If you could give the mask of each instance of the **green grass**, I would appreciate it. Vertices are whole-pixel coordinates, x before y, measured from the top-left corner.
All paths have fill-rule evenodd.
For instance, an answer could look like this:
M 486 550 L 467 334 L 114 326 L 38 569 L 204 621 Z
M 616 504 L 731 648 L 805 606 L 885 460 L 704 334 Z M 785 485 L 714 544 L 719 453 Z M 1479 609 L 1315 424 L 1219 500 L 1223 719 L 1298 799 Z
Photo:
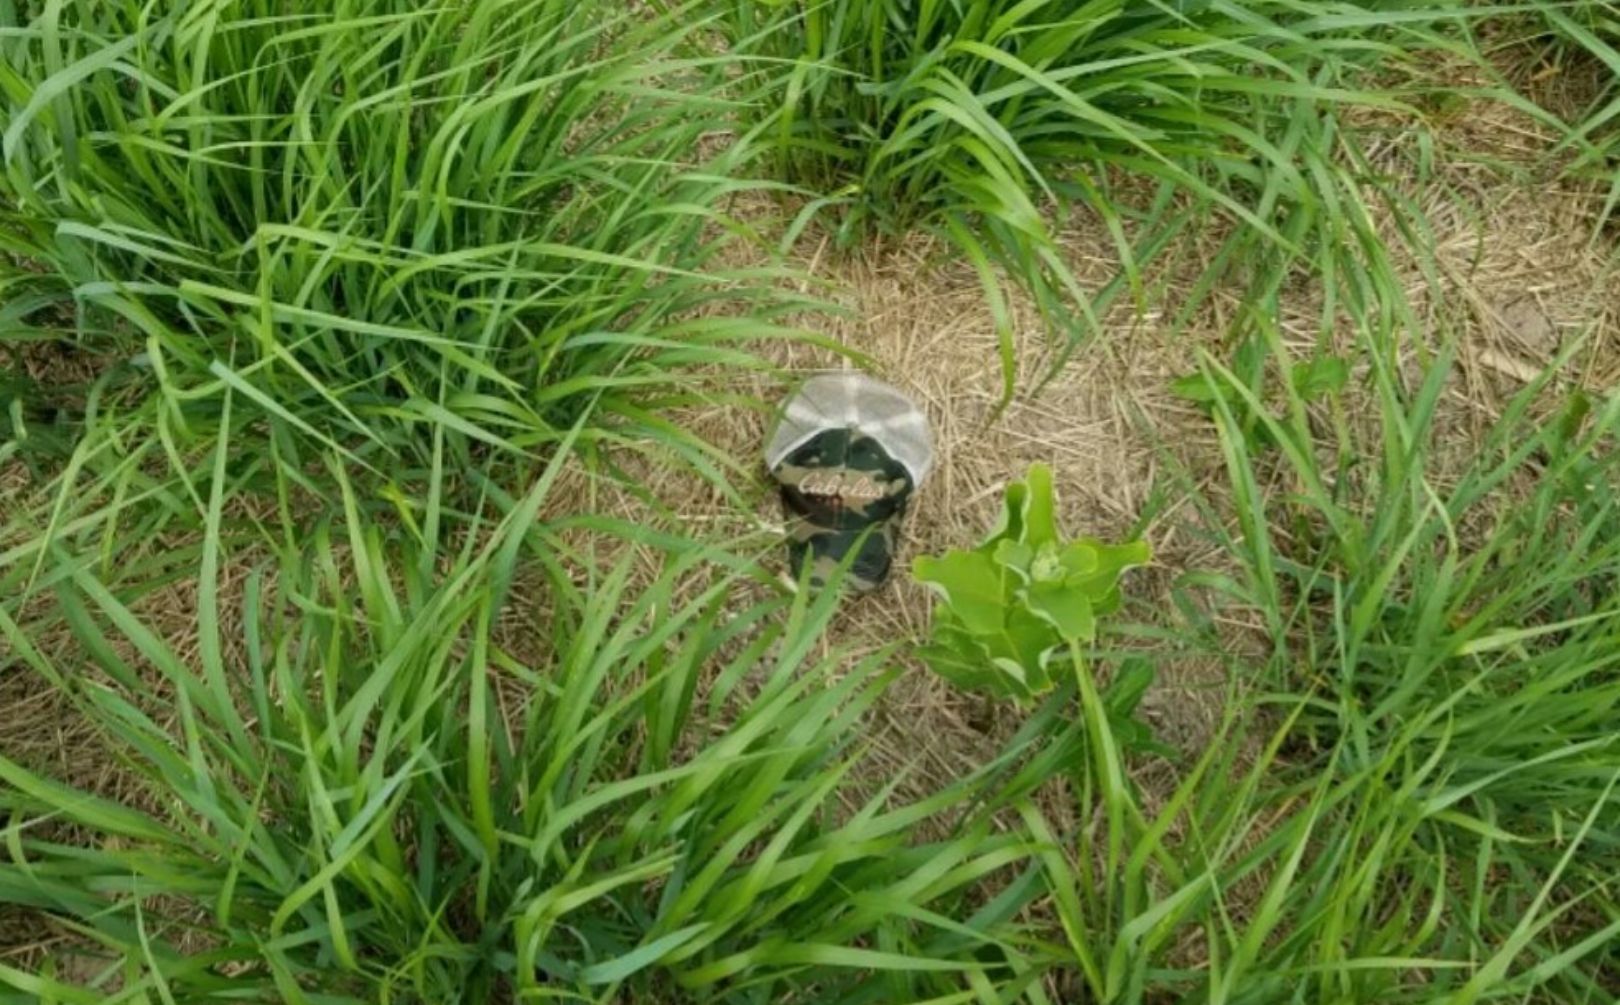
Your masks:
M 937 2 L 829 0 L 805 5 L 734 4 L 729 26 L 733 51 L 757 55 L 769 71 L 789 67 L 780 99 L 766 103 L 761 139 L 772 144 L 782 172 L 828 194 L 805 212 L 837 211 L 839 232 L 848 240 L 927 229 L 977 267 L 1002 328 L 1005 394 L 1012 394 L 1011 317 L 1000 276 L 1029 294 L 1048 326 L 1071 340 L 1096 332 L 1106 306 L 1128 291 L 1142 308 L 1150 285 L 1189 265 L 1180 249 L 1212 226 L 1227 234 L 1204 263 L 1194 294 L 1176 307 L 1186 316 L 1219 279 L 1278 274 L 1292 264 L 1316 274 L 1332 296 L 1371 302 L 1358 277 L 1385 264 L 1367 198 L 1377 184 L 1354 160 L 1362 139 L 1341 115 L 1347 108 L 1392 110 L 1406 108 L 1402 94 L 1371 83 L 1372 67 L 1384 73 L 1435 52 L 1466 52 L 1447 31 L 1469 13 L 1455 2 L 1301 4 L 1268 0 L 1125 3 L 1120 0 L 944 0 Z M 1117 278 L 1101 291 L 1080 286 L 1058 245 L 1062 230 L 1070 226 L 1105 227 L 1120 258 Z
M 596 1001 L 933 1003 L 1608 1002 L 1620 991 L 1620 777 L 1618 399 L 1573 392 L 1573 366 L 1513 399 L 1486 440 L 1459 450 L 1444 398 L 1456 386 L 1444 305 L 1420 325 L 1372 220 L 1381 202 L 1421 253 L 1423 197 L 1380 177 L 1343 110 L 1400 106 L 1413 52 L 1472 50 L 1449 36 L 1455 3 L 1107 2 L 649 5 L 343 0 L 311 15 L 268 1 L 0 3 L 0 348 L 32 362 L 0 374 L 0 475 L 27 475 L 0 521 L 0 676 L 59 693 L 95 738 L 81 754 L 118 772 L 112 790 L 0 750 L 0 905 L 47 914 L 72 938 L 42 957 L 0 954 L 0 1002 L 400 1002 Z M 1185 573 L 1172 612 L 1133 609 L 981 763 L 950 779 L 897 769 L 871 729 L 914 639 L 861 655 L 838 644 L 838 594 L 776 584 L 769 535 L 727 541 L 593 514 L 594 488 L 628 451 L 691 467 L 741 508 L 754 502 L 752 460 L 719 453 L 672 418 L 769 338 L 807 338 L 781 319 L 806 305 L 774 267 L 733 268 L 732 242 L 769 243 L 730 211 L 733 197 L 765 188 L 810 195 L 789 236 L 829 209 L 849 239 L 936 229 L 979 266 L 1001 311 L 1000 275 L 1025 285 L 1056 327 L 1083 332 L 1117 295 L 1157 305 L 1156 278 L 1213 219 L 1228 228 L 1181 311 L 1235 281 L 1243 363 L 1198 360 L 1225 480 L 1166 480 L 1155 497 L 1187 500 L 1226 567 Z M 1145 755 L 1113 731 L 1099 695 L 1126 659 L 1219 662 L 1229 678 L 1223 719 L 1204 746 L 1153 768 L 1172 782 L 1145 789 Z M 1096 298 L 1075 286 L 1053 236 L 1081 206 L 1114 232 L 1121 278 Z M 1347 382 L 1310 395 L 1291 376 L 1329 352 L 1344 354 Z M 1302 279 L 1313 284 L 1316 332 L 1273 323 Z M 1602 103 L 1568 139 L 1583 158 L 1607 133 Z M 1597 32 L 1608 10 L 1596 5 L 1543 12 Z
M 1609 0 L 1593 0 L 1566 10 L 1554 5 L 1542 12 L 1562 63 L 1571 56 L 1585 59 L 1600 84 L 1560 145 L 1578 151 L 1568 170 L 1576 174 L 1607 180 L 1611 184 L 1598 226 L 1608 223 L 1620 201 L 1620 86 L 1615 83 L 1620 74 L 1620 6 Z
M 578 443 L 676 452 L 720 476 L 727 464 L 658 414 L 683 395 L 682 372 L 700 364 L 749 365 L 737 344 L 782 333 L 769 317 L 789 296 L 749 297 L 756 316 L 732 319 L 721 308 L 772 277 L 720 267 L 714 257 L 747 228 L 725 217 L 724 200 L 749 188 L 746 145 L 701 142 L 727 103 L 707 96 L 725 61 L 678 54 L 698 19 L 688 7 L 651 20 L 612 5 L 536 1 L 507 5 L 346 1 L 303 15 L 280 3 L 44 4 L 28 21 L 3 8 L 4 180 L 0 185 L 0 250 L 37 266 L 5 272 L 7 343 L 56 342 L 100 373 L 93 386 L 62 396 L 21 381 L 7 418 L 22 451 L 73 445 L 72 468 L 108 477 L 161 462 L 187 480 L 222 428 L 225 391 L 236 393 L 232 439 L 257 474 L 242 487 L 273 498 L 304 492 L 332 504 L 332 487 L 308 475 L 312 460 L 336 449 L 355 476 L 399 500 L 402 520 L 433 520 L 436 501 L 414 502 L 430 468 L 473 469 L 502 460 L 523 467 L 548 454 L 587 410 L 595 418 Z M 80 500 L 65 479 L 63 519 Z
M 607 1001 L 672 995 L 671 981 L 695 1000 L 779 1000 L 811 987 L 829 993 L 887 973 L 911 1000 L 974 975 L 1014 984 L 1046 954 L 1012 917 L 1035 896 L 1032 836 L 991 824 L 994 811 L 1019 794 L 996 764 L 912 803 L 866 764 L 862 717 L 893 679 L 879 653 L 845 672 L 837 653 L 816 645 L 839 596 L 767 589 L 739 605 L 740 570 L 687 590 L 702 567 L 746 564 L 727 554 L 673 540 L 647 583 L 631 580 L 644 558 L 598 563 L 564 543 L 568 525 L 536 523 L 561 461 L 521 500 L 493 499 L 485 534 L 441 546 L 430 566 L 405 536 L 379 531 L 378 504 L 346 496 L 349 517 L 310 526 L 300 551 L 265 556 L 228 599 L 218 573 L 233 547 L 220 530 L 229 443 L 217 450 L 203 553 L 172 558 L 198 571 L 196 658 L 190 658 L 130 607 L 166 576 L 150 568 L 142 586 L 112 590 L 95 574 L 95 558 L 61 550 L 46 575 L 89 663 L 49 656 L 7 615 L 0 625 L 16 656 L 95 724 L 139 789 L 138 808 L 73 790 L 0 757 L 0 810 L 9 812 L 0 900 L 48 909 L 78 934 L 95 978 L 81 988 L 3 967 L 0 984 L 60 1001 L 484 1001 L 556 997 Z M 965 898 L 989 882 L 1000 898 L 973 906 Z M 602 540 L 615 528 L 585 516 Z
M 1370 429 L 1312 414 L 1292 387 L 1264 402 L 1230 371 L 1211 361 L 1208 379 L 1235 392 L 1219 399 L 1217 418 L 1235 497 L 1235 521 L 1209 510 L 1206 526 L 1230 526 L 1215 541 L 1239 560 L 1241 576 L 1203 578 L 1238 607 L 1260 613 L 1274 649 L 1254 671 L 1254 701 L 1293 723 L 1276 796 L 1296 800 L 1343 793 L 1309 861 L 1315 892 L 1293 891 L 1287 900 L 1323 912 L 1311 953 L 1338 958 L 1338 939 L 1360 935 L 1391 941 L 1388 955 L 1450 961 L 1423 979 L 1423 1001 L 1607 1001 L 1615 990 L 1620 915 L 1614 868 L 1620 849 L 1620 740 L 1612 728 L 1620 697 L 1620 595 L 1616 591 L 1620 522 L 1612 444 L 1620 425 L 1620 402 L 1556 388 L 1557 366 L 1513 399 L 1486 441 L 1462 452 L 1442 437 L 1435 415 L 1456 373 L 1448 354 L 1414 380 L 1392 369 L 1387 343 L 1368 341 L 1360 387 L 1377 402 Z M 1356 978 L 1389 986 L 1345 1000 L 1396 1000 L 1397 973 L 1368 973 Z M 1276 446 L 1263 452 L 1245 431 L 1245 411 L 1257 417 Z M 1322 974 L 1324 1001 L 1347 976 Z

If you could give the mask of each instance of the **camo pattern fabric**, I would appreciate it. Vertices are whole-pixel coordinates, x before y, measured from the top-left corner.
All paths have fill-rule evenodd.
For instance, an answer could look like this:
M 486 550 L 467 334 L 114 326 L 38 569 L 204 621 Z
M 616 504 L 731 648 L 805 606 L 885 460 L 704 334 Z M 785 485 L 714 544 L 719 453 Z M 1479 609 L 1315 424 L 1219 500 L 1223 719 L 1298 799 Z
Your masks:
M 852 549 L 857 550 L 845 583 L 861 594 L 877 589 L 887 578 L 896 552 L 897 526 L 909 502 L 914 485 L 907 469 L 870 437 L 851 429 L 831 429 L 821 432 L 790 452 L 775 469 L 789 525 L 789 554 L 793 575 L 799 576 L 806 561 L 812 562 L 811 583 L 824 586 Z

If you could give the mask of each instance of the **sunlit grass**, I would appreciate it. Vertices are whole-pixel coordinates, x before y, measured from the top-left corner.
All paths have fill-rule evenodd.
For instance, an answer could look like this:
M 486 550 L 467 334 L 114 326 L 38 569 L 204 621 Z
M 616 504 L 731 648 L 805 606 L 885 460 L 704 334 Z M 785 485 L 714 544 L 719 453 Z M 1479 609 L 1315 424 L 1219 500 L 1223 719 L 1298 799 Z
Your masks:
M 1620 911 L 1613 880 L 1620 826 L 1620 743 L 1611 726 L 1620 701 L 1620 521 L 1613 443 L 1620 426 L 1620 402 L 1583 391 L 1563 377 L 1581 342 L 1567 346 L 1559 363 L 1512 400 L 1485 442 L 1464 447 L 1444 440 L 1437 417 L 1456 370 L 1449 352 L 1415 378 L 1393 368 L 1387 342 L 1369 339 L 1362 354 L 1363 421 L 1328 423 L 1288 383 L 1265 397 L 1215 360 L 1207 365 L 1211 384 L 1231 389 L 1215 406 L 1236 514 L 1206 513 L 1218 543 L 1241 566 L 1241 577 L 1210 577 L 1232 604 L 1259 614 L 1274 648 L 1252 685 L 1256 705 L 1292 722 L 1288 764 L 1275 773 L 1288 797 L 1322 807 L 1316 844 L 1301 866 L 1317 891 L 1289 893 L 1287 904 L 1313 903 L 1320 933 L 1290 941 L 1327 969 L 1312 976 L 1327 997 L 1353 985 L 1367 989 L 1349 1000 L 1481 1001 L 1504 995 L 1535 1001 L 1602 1001 L 1612 987 Z M 1390 940 L 1377 954 L 1410 959 L 1411 972 L 1340 973 L 1342 939 Z M 1274 333 L 1271 351 L 1279 361 L 1290 357 Z M 1269 434 L 1257 442 L 1250 416 Z M 1409 982 L 1421 970 L 1422 992 Z
M 150 796 L 139 809 L 77 791 L 0 756 L 0 809 L 11 814 L 0 896 L 62 917 L 102 976 L 83 987 L 0 968 L 0 983 L 67 1002 L 151 995 L 179 1001 L 219 1000 L 488 1002 L 566 993 L 585 1000 L 656 999 L 727 997 L 735 980 L 774 1000 L 806 988 L 850 988 L 888 971 L 914 994 L 948 989 L 965 976 L 1001 982 L 1039 977 L 1046 954 L 1013 919 L 1040 891 L 1015 869 L 1037 850 L 1034 838 L 992 823 L 992 813 L 1017 793 L 995 764 L 918 802 L 896 797 L 898 783 L 866 767 L 862 717 L 893 679 L 881 653 L 851 666 L 817 644 L 839 595 L 766 589 L 741 602 L 737 572 L 688 590 L 700 570 L 736 563 L 726 552 L 678 542 L 651 566 L 637 549 L 599 566 L 567 545 L 562 526 L 536 523 L 565 455 L 521 498 L 491 505 L 489 534 L 441 549 L 431 564 L 403 534 L 380 531 L 381 504 L 345 494 L 349 516 L 304 527 L 303 547 L 265 557 L 226 591 L 220 568 L 235 557 L 220 533 L 229 442 L 214 457 L 206 536 L 197 562 L 196 653 L 182 652 L 133 607 L 166 578 L 157 574 L 115 591 L 97 576 L 93 557 L 62 551 L 46 573 L 90 665 L 36 649 L 24 628 L 0 611 L 6 643 L 41 684 L 61 689 Z M 988 906 L 968 899 L 999 874 L 1004 896 Z M 516 600 L 515 584 L 538 577 L 544 602 Z M 62 824 L 97 837 L 90 846 L 62 842 Z
M 1401 110 L 1403 97 L 1373 85 L 1369 72 L 1410 64 L 1435 51 L 1467 51 L 1448 31 L 1468 8 L 1450 0 L 1410 4 L 1245 2 L 1123 3 L 1116 0 L 945 3 L 829 2 L 803 6 L 732 3 L 732 49 L 787 69 L 788 83 L 768 100 L 761 138 L 772 144 L 781 170 L 827 194 L 808 211 L 837 214 L 839 233 L 849 240 L 930 230 L 979 269 L 1002 332 L 1004 396 L 1012 394 L 1011 316 L 1001 277 L 1030 295 L 1049 328 L 1073 340 L 1094 332 L 1109 304 L 1125 295 L 1144 307 L 1165 263 L 1202 228 L 1226 226 L 1230 236 L 1200 268 L 1204 275 L 1177 311 L 1191 312 L 1216 281 L 1281 275 L 1291 266 L 1312 272 L 1331 294 L 1367 314 L 1381 309 L 1362 276 L 1385 265 L 1381 239 L 1371 220 L 1377 188 L 1355 162 L 1360 140 L 1341 115 L 1346 108 Z M 1071 225 L 1106 228 L 1120 260 L 1116 280 L 1100 291 L 1080 287 L 1059 243 Z
M 1377 201 L 1414 244 L 1427 238 L 1413 206 L 1366 158 L 1344 110 L 1400 106 L 1368 76 L 1449 40 L 1461 4 L 993 2 L 654 5 L 342 1 L 308 13 L 266 0 L 144 6 L 120 1 L 0 6 L 0 339 L 9 353 L 59 352 L 60 382 L 4 373 L 0 474 L 28 477 L 0 521 L 0 671 L 64 695 L 128 787 L 117 797 L 0 750 L 0 902 L 54 917 L 51 953 L 0 959 L 0 1001 L 621 1002 L 1608 1002 L 1616 991 L 1620 650 L 1615 442 L 1620 404 L 1557 369 L 1511 402 L 1484 443 L 1448 443 L 1449 332 L 1421 328 L 1383 244 Z M 778 321 L 801 303 L 773 270 L 732 267 L 728 242 L 761 240 L 731 197 L 787 183 L 830 223 L 852 241 L 933 229 L 977 266 L 1010 338 L 1000 275 L 1026 287 L 1056 329 L 1084 334 L 1118 296 L 1154 302 L 1153 278 L 1212 220 L 1229 229 L 1179 313 L 1234 276 L 1249 359 L 1197 358 L 1225 479 L 1157 486 L 1190 506 L 1225 567 L 1186 572 L 1173 610 L 1125 627 L 1229 671 L 1223 721 L 1150 792 L 1095 698 L 1121 657 L 1110 637 L 977 766 L 952 779 L 896 770 L 871 731 L 912 639 L 860 654 L 839 635 L 837 590 L 796 590 L 772 579 L 769 536 L 727 541 L 597 515 L 577 492 L 630 451 L 674 459 L 748 509 L 755 458 L 718 453 L 671 419 L 700 394 L 684 375 L 756 365 L 748 340 L 795 336 Z M 1057 242 L 1082 217 L 1114 233 L 1120 278 L 1102 294 L 1077 288 Z M 1318 331 L 1280 330 L 1281 292 L 1307 278 Z M 1345 386 L 1308 398 L 1294 367 L 1342 353 Z M 1578 46 L 1607 22 L 1596 5 L 1547 13 Z M 1608 135 L 1605 102 L 1567 140 L 1583 159 Z
M 744 146 L 704 140 L 730 105 L 709 95 L 723 62 L 677 54 L 696 18 L 688 8 L 654 20 L 615 6 L 538 1 L 516 4 L 344 2 L 304 14 L 279 4 L 50 4 L 4 38 L 4 246 L 28 266 L 6 273 L 8 342 L 55 340 L 101 372 L 76 414 L 52 414 L 21 386 L 11 424 L 40 430 L 26 450 L 77 442 L 60 490 L 61 522 L 85 496 L 73 478 L 111 478 L 128 493 L 155 462 L 194 484 L 200 458 L 221 433 L 238 445 L 242 490 L 281 500 L 303 491 L 332 504 L 332 488 L 310 466 L 334 450 L 354 477 L 394 499 L 407 523 L 438 520 L 442 501 L 420 492 L 427 472 L 509 463 L 521 468 L 549 454 L 586 410 L 596 417 L 577 442 L 682 454 L 724 483 L 730 458 L 716 455 L 647 408 L 677 402 L 689 367 L 750 364 L 737 345 L 781 333 L 769 317 L 792 297 L 749 298 L 754 317 L 730 318 L 710 306 L 743 298 L 771 275 L 727 270 L 714 257 L 741 229 L 725 218 L 724 201 L 748 187 Z M 225 392 L 234 393 L 233 428 L 222 428 Z

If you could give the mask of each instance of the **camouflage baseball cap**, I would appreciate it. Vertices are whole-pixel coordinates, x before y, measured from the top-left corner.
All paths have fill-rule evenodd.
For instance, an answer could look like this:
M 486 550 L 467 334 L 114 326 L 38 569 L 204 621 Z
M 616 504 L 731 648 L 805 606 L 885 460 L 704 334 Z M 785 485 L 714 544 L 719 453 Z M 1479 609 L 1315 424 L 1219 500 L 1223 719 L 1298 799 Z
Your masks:
M 889 573 L 895 552 L 897 525 L 933 463 L 932 438 L 925 414 L 901 392 L 877 379 L 852 371 L 813 376 L 788 398 L 765 452 L 767 465 L 778 482 L 789 523 L 789 553 L 793 574 L 799 575 L 806 561 L 813 562 L 811 580 L 820 585 L 854 549 L 848 581 L 860 593 L 879 588 Z

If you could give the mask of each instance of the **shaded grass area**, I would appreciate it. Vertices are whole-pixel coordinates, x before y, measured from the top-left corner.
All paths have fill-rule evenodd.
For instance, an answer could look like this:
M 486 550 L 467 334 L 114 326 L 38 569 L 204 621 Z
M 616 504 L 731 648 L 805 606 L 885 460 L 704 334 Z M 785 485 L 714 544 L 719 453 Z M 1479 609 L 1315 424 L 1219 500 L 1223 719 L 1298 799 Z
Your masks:
M 1550 32 L 1551 61 L 1558 72 L 1566 66 L 1591 80 L 1590 87 L 1572 116 L 1573 131 L 1560 146 L 1578 151 L 1569 169 L 1578 174 L 1607 179 L 1611 182 L 1600 223 L 1609 223 L 1620 200 L 1620 90 L 1615 83 L 1620 74 L 1620 7 L 1609 0 L 1598 0 L 1592 3 L 1576 5 L 1568 11 L 1554 7 L 1544 12 Z
M 753 6 L 694 4 L 632 15 L 604 4 L 352 4 L 314 16 L 276 6 L 45 4 L 5 36 L 7 254 L 4 339 L 14 354 L 67 346 L 62 382 L 42 392 L 38 356 L 8 393 L 7 475 L 29 472 L 0 539 L 0 673 L 70 705 L 117 784 L 77 776 L 35 749 L 0 751 L 0 897 L 24 950 L 0 958 L 4 1000 L 975 1002 L 1608 1000 L 1616 991 L 1616 743 L 1614 401 L 1560 361 L 1458 465 L 1440 401 L 1457 376 L 1445 334 L 1422 331 L 1360 205 L 1373 192 L 1419 223 L 1317 101 L 1378 107 L 1386 94 L 1334 89 L 1392 34 L 1324 46 L 1309 33 L 1420 24 L 1445 4 L 1307 12 L 1282 5 L 951 5 L 817 6 L 864 40 L 877 22 L 988 37 L 1090 92 L 1125 135 L 1084 117 L 1037 77 L 981 53 L 977 72 L 905 47 L 845 77 L 862 47 L 831 45 L 794 64 L 812 18 L 765 27 Z M 1149 793 L 1094 698 L 1131 640 L 1109 638 L 1094 662 L 957 776 L 923 783 L 874 759 L 867 730 L 910 640 L 853 657 L 828 629 L 840 600 L 772 581 L 770 539 L 726 540 L 593 514 L 578 481 L 612 477 L 615 451 L 676 457 L 733 504 L 749 495 L 746 464 L 682 429 L 678 407 L 715 401 L 684 374 L 757 364 L 735 340 L 789 334 L 768 320 L 801 305 L 774 268 L 729 266 L 728 241 L 761 242 L 727 205 L 772 143 L 845 210 L 900 226 L 955 212 L 957 247 L 995 247 L 1011 219 L 959 196 L 968 124 L 894 129 L 917 97 L 878 71 L 896 57 L 1014 94 L 1020 150 L 1151 171 L 1164 215 L 1116 222 L 1165 241 L 1212 206 L 1252 208 L 1216 261 L 1240 265 L 1239 361 L 1187 351 L 1226 471 L 1220 484 L 1168 478 L 1148 498 L 1191 506 L 1220 570 L 1184 570 L 1175 609 L 1132 631 L 1227 669 L 1224 720 Z M 1026 238 L 1045 240 L 1040 173 L 1004 161 Z M 1280 330 L 1279 296 L 1308 281 L 1320 288 L 1317 331 Z M 1294 373 L 1332 348 L 1346 372 L 1324 398 Z M 1022 48 L 1054 24 L 1091 25 L 1045 62 Z M 1203 76 L 1221 85 L 1173 128 L 1134 115 L 1168 116 Z M 1224 62 L 1256 40 L 1277 74 L 1250 78 Z M 1001 255 L 1016 283 L 1065 263 Z M 898 190 L 838 191 L 851 163 Z M 1101 189 L 1060 193 L 1106 218 L 1116 203 Z M 712 57 L 693 35 L 731 25 L 732 51 Z M 1117 242 L 1127 271 L 1146 244 Z

